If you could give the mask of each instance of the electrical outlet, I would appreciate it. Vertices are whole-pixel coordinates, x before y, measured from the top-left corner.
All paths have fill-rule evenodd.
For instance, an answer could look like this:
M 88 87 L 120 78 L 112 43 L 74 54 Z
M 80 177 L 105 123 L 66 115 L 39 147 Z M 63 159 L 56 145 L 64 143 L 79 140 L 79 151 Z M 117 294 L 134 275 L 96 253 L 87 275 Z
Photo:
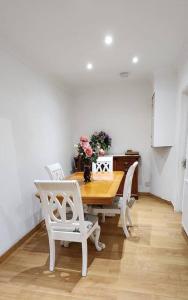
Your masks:
M 150 187 L 151 184 L 150 181 L 146 181 L 145 183 L 145 187 Z

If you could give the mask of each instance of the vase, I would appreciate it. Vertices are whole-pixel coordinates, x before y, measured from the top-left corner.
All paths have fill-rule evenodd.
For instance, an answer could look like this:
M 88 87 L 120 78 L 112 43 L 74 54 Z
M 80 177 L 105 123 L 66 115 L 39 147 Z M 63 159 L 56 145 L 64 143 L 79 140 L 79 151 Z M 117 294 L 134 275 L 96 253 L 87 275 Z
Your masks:
M 86 183 L 91 181 L 91 166 L 89 165 L 84 165 L 84 182 Z

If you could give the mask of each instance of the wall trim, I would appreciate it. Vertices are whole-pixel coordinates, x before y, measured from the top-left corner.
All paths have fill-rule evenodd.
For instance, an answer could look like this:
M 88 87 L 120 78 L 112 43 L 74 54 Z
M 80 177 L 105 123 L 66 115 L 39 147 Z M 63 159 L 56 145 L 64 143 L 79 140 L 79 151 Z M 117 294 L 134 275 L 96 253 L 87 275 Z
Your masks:
M 19 240 L 4 253 L 0 256 L 0 264 L 4 261 L 14 252 L 27 240 L 37 231 L 38 231 L 39 227 L 40 229 L 44 223 L 43 219 L 39 224 L 38 224 L 30 231 Z
M 138 192 L 138 195 L 141 196 L 151 196 L 151 193 L 149 192 Z
M 151 197 L 155 199 L 157 199 L 161 201 L 165 201 L 172 205 L 173 206 L 172 202 L 171 201 L 160 197 L 153 194 L 149 192 L 139 192 L 139 194 L 138 192 L 139 196 L 147 196 Z

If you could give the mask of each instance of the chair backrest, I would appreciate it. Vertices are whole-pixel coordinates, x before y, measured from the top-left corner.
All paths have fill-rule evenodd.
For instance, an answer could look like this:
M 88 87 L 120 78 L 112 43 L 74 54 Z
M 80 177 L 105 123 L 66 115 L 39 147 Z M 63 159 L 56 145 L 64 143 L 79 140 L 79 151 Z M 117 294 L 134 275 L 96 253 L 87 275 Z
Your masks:
M 92 172 L 96 173 L 97 172 L 112 172 L 113 170 L 113 157 L 111 156 L 102 156 L 98 157 L 98 158 L 96 163 L 92 163 Z
M 47 165 L 45 168 L 47 171 L 49 175 L 51 180 L 63 180 L 65 178 L 63 170 L 60 164 L 61 163 L 53 163 L 55 164 Z
M 56 181 L 40 181 L 36 180 L 34 182 L 39 192 L 42 204 L 43 214 L 44 212 L 45 221 L 48 232 L 56 234 L 58 230 L 65 233 L 76 232 L 84 233 L 86 229 L 84 222 L 84 215 L 82 201 L 81 197 L 79 184 L 76 180 Z M 54 203 L 55 203 L 57 212 L 54 209 Z M 67 205 L 70 209 L 67 213 Z M 60 203 L 60 196 L 62 200 Z
M 126 175 L 124 187 L 123 194 L 123 206 L 125 206 L 127 200 L 129 202 L 131 197 L 132 183 L 133 176 L 136 168 L 138 164 L 137 160 L 136 162 L 133 163 L 129 168 Z

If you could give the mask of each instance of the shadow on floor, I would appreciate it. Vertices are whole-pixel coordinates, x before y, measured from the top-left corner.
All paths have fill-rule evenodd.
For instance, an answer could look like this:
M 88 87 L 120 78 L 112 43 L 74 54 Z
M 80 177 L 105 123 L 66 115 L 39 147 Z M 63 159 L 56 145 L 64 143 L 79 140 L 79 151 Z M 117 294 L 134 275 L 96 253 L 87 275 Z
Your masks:
M 18 273 L 18 274 L 11 279 L 17 283 L 24 279 L 24 283 L 27 285 L 33 285 L 47 288 L 47 287 L 60 289 L 62 285 L 64 291 L 70 292 L 82 277 L 81 272 L 82 261 L 81 244 L 79 243 L 71 243 L 69 247 L 65 248 L 61 246 L 59 241 L 56 241 L 56 257 L 55 272 L 49 272 L 49 260 L 48 237 L 44 225 L 36 234 L 23 245 L 22 251 L 26 252 L 31 255 L 35 253 L 36 261 L 34 259 L 33 265 L 38 265 Z M 116 260 L 121 260 L 125 246 L 125 237 L 122 228 L 118 226 L 119 218 L 113 217 L 115 218 L 107 218 L 106 223 L 101 224 L 101 232 L 102 232 L 100 240 L 106 244 L 106 248 L 100 252 L 96 251 L 95 247 L 89 239 L 88 242 L 88 268 L 91 266 L 95 259 Z
M 104 250 L 100 252 L 96 251 L 95 247 L 88 238 L 88 255 L 91 253 L 93 257 L 99 257 L 109 259 L 107 258 L 114 259 L 121 259 L 122 255 L 123 245 L 124 247 L 125 237 L 122 228 L 118 226 L 119 219 L 118 217 L 108 218 L 104 224 L 100 224 L 101 226 L 101 233 L 100 240 L 107 246 Z M 49 253 L 48 242 L 48 238 L 45 226 L 43 226 L 31 239 L 24 244 L 23 250 L 30 252 L 34 252 Z M 81 255 L 81 243 L 70 243 L 69 247 L 67 248 L 62 247 L 58 241 L 56 241 L 56 256 L 60 255 L 70 257 L 77 257 Z

